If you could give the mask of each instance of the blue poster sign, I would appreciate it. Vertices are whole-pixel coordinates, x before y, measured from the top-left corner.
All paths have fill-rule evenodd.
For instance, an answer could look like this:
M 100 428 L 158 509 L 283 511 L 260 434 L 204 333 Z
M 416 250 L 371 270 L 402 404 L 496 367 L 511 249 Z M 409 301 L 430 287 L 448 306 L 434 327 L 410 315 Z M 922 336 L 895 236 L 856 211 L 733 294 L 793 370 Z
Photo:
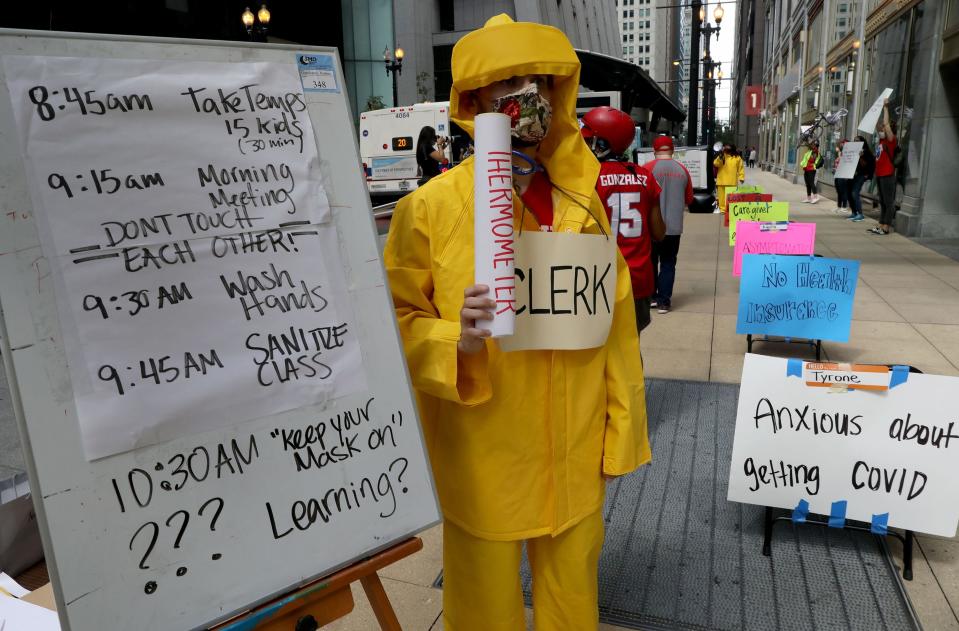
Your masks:
M 736 332 L 740 334 L 758 334 L 848 342 L 855 293 L 860 261 L 802 256 L 765 255 L 746 254 L 743 258 Z

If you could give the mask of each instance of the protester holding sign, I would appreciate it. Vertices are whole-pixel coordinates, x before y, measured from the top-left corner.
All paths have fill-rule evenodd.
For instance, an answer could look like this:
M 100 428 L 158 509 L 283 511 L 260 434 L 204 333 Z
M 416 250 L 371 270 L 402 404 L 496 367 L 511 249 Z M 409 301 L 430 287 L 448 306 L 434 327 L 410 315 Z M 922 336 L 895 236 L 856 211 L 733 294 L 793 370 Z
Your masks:
M 629 115 L 615 108 L 603 106 L 591 110 L 582 117 L 582 133 L 593 153 L 601 162 L 597 191 L 610 219 L 612 232 L 617 235 L 617 243 L 630 269 L 638 330 L 642 331 L 650 322 L 651 298 L 654 292 L 654 272 L 651 259 L 653 241 L 661 241 L 667 232 L 659 204 L 660 188 L 655 178 L 646 168 L 637 164 L 618 159 L 633 141 L 635 126 Z
M 489 288 L 474 285 L 473 206 L 474 160 L 435 178 L 397 204 L 386 247 L 385 261 L 444 516 L 444 626 L 451 630 L 524 628 L 524 605 L 518 576 L 524 539 L 532 568 L 537 629 L 596 629 L 598 625 L 598 560 L 603 540 L 604 479 L 628 473 L 650 459 L 643 382 L 629 271 L 613 242 L 615 295 L 600 294 L 599 304 L 612 304 L 614 314 L 601 346 L 559 351 L 548 348 L 507 353 L 474 325 L 498 308 L 494 297 L 482 298 Z M 589 239 L 611 232 L 595 187 L 600 167 L 582 139 L 574 113 L 581 64 L 564 33 L 550 26 L 515 22 L 501 14 L 458 41 L 452 53 L 451 118 L 472 136 L 476 114 L 497 111 L 511 115 L 514 183 L 512 199 L 515 230 L 548 239 L 561 236 Z M 544 280 L 564 275 L 564 263 L 557 261 Z M 516 313 L 517 331 L 531 315 L 532 308 Z M 563 235 L 538 232 L 543 226 Z M 555 311 L 552 319 L 572 317 Z M 571 298 L 556 291 L 558 302 Z
M 897 141 L 895 124 L 890 122 L 888 107 L 888 98 L 883 102 L 882 119 L 877 126 L 877 132 L 879 139 L 876 150 L 876 159 L 875 174 L 877 179 L 881 208 L 881 217 L 878 225 L 868 230 L 869 232 L 880 235 L 885 235 L 889 233 L 896 212 L 895 199 L 895 167 L 893 162 L 897 148 Z
M 745 182 L 745 172 L 742 158 L 739 155 L 735 145 L 726 144 L 721 154 L 715 158 L 713 165 L 717 170 L 715 181 L 718 194 L 719 208 L 723 213 L 727 212 L 726 194 L 730 191 L 726 190 Z

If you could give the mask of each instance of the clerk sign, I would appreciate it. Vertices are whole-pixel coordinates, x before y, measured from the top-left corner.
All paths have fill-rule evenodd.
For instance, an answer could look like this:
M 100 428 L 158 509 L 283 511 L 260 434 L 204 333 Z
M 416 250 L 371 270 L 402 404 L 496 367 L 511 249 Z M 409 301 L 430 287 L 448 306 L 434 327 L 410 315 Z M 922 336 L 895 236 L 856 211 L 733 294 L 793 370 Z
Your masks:
M 744 95 L 745 99 L 745 114 L 748 116 L 758 116 L 763 106 L 763 94 L 761 85 L 755 85 L 751 86 L 746 86 Z

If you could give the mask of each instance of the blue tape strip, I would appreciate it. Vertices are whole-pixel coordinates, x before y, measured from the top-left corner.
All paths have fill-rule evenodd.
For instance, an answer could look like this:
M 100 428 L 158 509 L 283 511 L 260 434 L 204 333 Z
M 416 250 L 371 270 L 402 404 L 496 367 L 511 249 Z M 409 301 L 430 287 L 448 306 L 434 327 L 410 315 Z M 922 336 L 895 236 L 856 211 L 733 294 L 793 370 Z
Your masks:
M 910 367 L 901 365 L 896 365 L 892 367 L 889 387 L 890 389 L 907 382 Z
M 889 513 L 885 513 L 881 514 L 874 514 L 872 517 L 871 525 L 870 529 L 872 533 L 879 535 L 886 535 L 888 531 L 887 529 L 888 523 Z
M 798 505 L 794 509 L 792 515 L 792 521 L 795 523 L 802 523 L 806 521 L 806 518 L 809 512 L 809 502 L 803 499 L 799 501 Z
M 847 505 L 847 500 L 840 500 L 832 503 L 828 526 L 834 528 L 843 528 L 845 525 Z
M 787 369 L 786 374 L 787 378 L 793 376 L 802 378 L 803 361 L 799 359 L 791 358 L 787 360 Z

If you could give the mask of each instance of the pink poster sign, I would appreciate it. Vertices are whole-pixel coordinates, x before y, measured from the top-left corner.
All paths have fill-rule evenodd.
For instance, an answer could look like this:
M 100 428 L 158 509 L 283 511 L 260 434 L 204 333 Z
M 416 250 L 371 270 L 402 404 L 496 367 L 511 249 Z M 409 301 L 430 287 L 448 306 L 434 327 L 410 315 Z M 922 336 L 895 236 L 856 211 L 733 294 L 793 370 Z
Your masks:
M 737 232 L 734 253 L 733 276 L 741 276 L 742 258 L 744 254 L 814 254 L 816 223 L 739 221 L 737 225 Z

